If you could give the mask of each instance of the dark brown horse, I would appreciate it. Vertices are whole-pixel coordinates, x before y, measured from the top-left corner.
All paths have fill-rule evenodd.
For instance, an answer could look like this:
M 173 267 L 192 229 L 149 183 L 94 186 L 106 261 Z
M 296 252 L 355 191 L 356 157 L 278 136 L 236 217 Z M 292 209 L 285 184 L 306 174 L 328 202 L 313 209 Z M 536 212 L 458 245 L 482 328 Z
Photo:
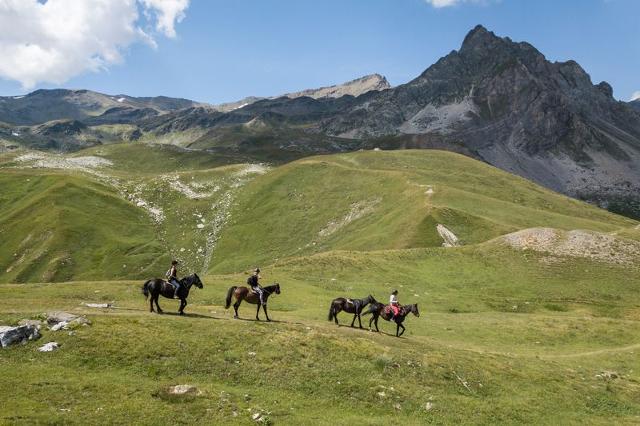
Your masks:
M 260 300 L 259 296 L 247 287 L 243 286 L 232 286 L 227 293 L 225 309 L 228 309 L 231 305 L 232 297 L 235 296 L 236 301 L 233 306 L 235 311 L 234 318 L 238 319 L 238 309 L 243 300 L 252 304 L 257 304 L 256 320 L 260 321 L 259 317 L 260 307 Z M 267 321 L 271 321 L 267 312 L 267 300 L 271 294 L 280 294 L 280 287 L 278 283 L 274 284 L 263 288 L 263 293 L 264 305 L 262 305 Z
M 351 325 L 353 328 L 356 318 L 359 320 L 359 328 L 363 329 L 360 316 L 363 309 L 370 303 L 377 303 L 373 296 L 370 295 L 363 299 L 358 299 L 336 298 L 331 303 L 328 318 L 329 321 L 334 320 L 337 325 L 339 325 L 337 314 L 342 311 L 349 313 L 354 315 Z
M 376 329 L 379 333 L 378 324 L 378 320 L 380 316 L 387 321 L 391 321 L 392 312 L 385 304 L 375 302 L 371 304 L 368 311 L 363 315 L 371 314 L 373 315 L 369 323 L 370 330 L 373 322 Z M 393 321 L 397 324 L 396 336 L 399 337 L 405 332 L 405 328 L 402 324 L 409 313 L 413 313 L 416 317 L 420 316 L 417 304 L 413 304 L 409 305 L 405 305 L 401 306 L 398 314 Z
M 156 278 L 145 282 L 143 286 L 142 291 L 146 299 L 150 296 L 150 312 L 154 312 L 153 306 L 154 302 L 157 308 L 157 312 L 161 314 L 163 312 L 158 303 L 159 296 L 161 295 L 166 298 L 173 299 L 174 297 L 174 287 L 164 280 Z M 203 288 L 203 284 L 197 274 L 195 274 L 185 277 L 180 280 L 180 288 L 177 294 L 180 300 L 179 314 L 184 316 L 184 309 L 187 304 L 187 300 L 190 290 L 193 285 L 201 289 Z

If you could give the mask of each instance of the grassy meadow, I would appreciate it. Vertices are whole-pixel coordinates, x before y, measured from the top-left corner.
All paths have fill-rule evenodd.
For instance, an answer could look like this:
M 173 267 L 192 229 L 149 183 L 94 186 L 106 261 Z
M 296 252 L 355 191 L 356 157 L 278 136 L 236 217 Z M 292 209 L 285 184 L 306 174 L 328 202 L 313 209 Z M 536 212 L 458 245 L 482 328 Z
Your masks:
M 73 158 L 92 156 L 108 159 L 112 164 L 102 167 L 18 160 L 19 154 L 0 156 L 0 299 L 0 324 L 12 324 L 59 310 L 85 315 L 92 325 L 58 332 L 43 328 L 41 340 L 0 350 L 2 374 L 0 424 L 390 424 L 636 424 L 640 423 L 640 279 L 638 263 L 614 255 L 638 243 L 638 223 L 562 196 L 469 158 L 437 151 L 363 152 L 305 159 L 277 167 L 155 146 L 113 145 L 75 153 Z M 390 290 L 399 289 L 401 303 L 418 303 L 421 317 L 407 317 L 405 336 L 396 339 L 394 326 L 381 320 L 381 333 L 368 331 L 368 317 L 363 317 L 364 330 L 350 328 L 351 316 L 339 313 L 340 327 L 326 320 L 331 299 L 341 296 L 387 300 Z M 593 246 L 570 252 L 518 248 L 506 243 L 505 234 L 536 227 L 597 232 L 613 239 L 612 262 L 592 257 Z M 144 278 L 162 275 L 171 256 L 183 260 L 183 272 L 200 272 L 205 288 L 192 290 L 184 318 L 176 315 L 178 301 L 160 300 L 166 315 L 151 314 L 140 290 Z M 280 282 L 283 294 L 269 298 L 270 323 L 254 321 L 255 305 L 241 304 L 239 321 L 223 306 L 227 288 L 246 282 L 246 271 L 258 263 L 265 283 Z M 436 226 L 442 223 L 460 239 L 460 247 L 443 247 Z M 180 396 L 168 393 L 170 385 L 195 385 L 200 393 Z M 35 348 L 52 340 L 62 345 L 56 352 L 40 353 Z M 110 309 L 88 308 L 85 303 L 113 303 Z

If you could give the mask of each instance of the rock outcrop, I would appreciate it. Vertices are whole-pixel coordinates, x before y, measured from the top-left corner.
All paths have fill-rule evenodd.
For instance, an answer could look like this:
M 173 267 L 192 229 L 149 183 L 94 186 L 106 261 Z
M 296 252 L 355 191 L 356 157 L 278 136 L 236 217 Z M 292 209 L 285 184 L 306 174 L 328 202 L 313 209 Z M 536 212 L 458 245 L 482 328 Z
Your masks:
M 28 341 L 39 339 L 40 335 L 38 325 L 28 324 L 30 325 L 20 325 L 15 327 L 7 326 L 0 326 L 0 347 L 4 348 L 14 344 L 25 343 Z

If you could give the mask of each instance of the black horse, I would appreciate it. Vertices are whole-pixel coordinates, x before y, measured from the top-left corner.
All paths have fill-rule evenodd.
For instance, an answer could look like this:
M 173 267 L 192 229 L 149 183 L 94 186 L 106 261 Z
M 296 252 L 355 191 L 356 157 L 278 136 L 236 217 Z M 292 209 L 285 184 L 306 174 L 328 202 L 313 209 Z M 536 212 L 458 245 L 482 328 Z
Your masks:
M 364 315 L 372 314 L 369 324 L 370 331 L 372 323 L 374 323 L 376 329 L 379 333 L 378 324 L 378 320 L 380 316 L 387 321 L 391 321 L 392 311 L 385 304 L 374 302 L 369 306 L 369 310 Z M 405 328 L 402 324 L 409 313 L 413 313 L 416 317 L 420 316 L 417 304 L 413 304 L 409 305 L 404 305 L 400 307 L 398 315 L 392 320 L 397 324 L 396 337 L 400 337 L 405 332 Z
M 244 300 L 252 304 L 257 304 L 256 320 L 259 321 L 260 303 L 259 295 L 254 292 L 247 287 L 243 286 L 231 286 L 227 292 L 225 309 L 227 309 L 231 306 L 232 297 L 235 296 L 236 301 L 233 306 L 235 311 L 234 318 L 238 319 L 238 309 L 243 300 Z M 277 282 L 273 285 L 263 287 L 263 293 L 264 305 L 262 305 L 267 321 L 271 321 L 267 312 L 267 300 L 271 294 L 280 294 L 280 287 Z
M 359 320 L 359 328 L 363 329 L 360 316 L 365 306 L 371 303 L 377 303 L 373 296 L 370 295 L 363 299 L 357 299 L 337 298 L 332 301 L 330 307 L 328 318 L 329 321 L 334 320 L 337 325 L 339 325 L 337 314 L 342 311 L 353 314 L 354 316 L 351 325 L 353 328 L 356 318 Z
M 150 312 L 155 312 L 153 307 L 154 301 L 157 308 L 157 312 L 161 314 L 163 312 L 158 303 L 159 296 L 161 295 L 172 300 L 174 297 L 174 287 L 164 280 L 156 278 L 145 282 L 143 286 L 142 291 L 146 299 L 150 297 Z M 203 288 L 203 284 L 197 274 L 194 274 L 184 277 L 180 280 L 180 288 L 177 295 L 180 300 L 179 314 L 184 316 L 184 309 L 187 304 L 187 300 L 190 290 L 193 285 L 201 289 Z

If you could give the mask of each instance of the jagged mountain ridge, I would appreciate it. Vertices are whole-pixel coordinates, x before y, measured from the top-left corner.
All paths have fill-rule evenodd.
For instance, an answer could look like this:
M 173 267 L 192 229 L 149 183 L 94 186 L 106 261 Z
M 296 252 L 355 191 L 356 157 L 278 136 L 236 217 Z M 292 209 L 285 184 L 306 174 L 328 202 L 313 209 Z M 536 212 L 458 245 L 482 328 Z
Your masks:
M 224 109 L 207 105 L 192 105 L 187 108 L 162 112 L 147 105 L 137 108 L 127 105 L 109 108 L 99 115 L 79 120 L 88 127 L 75 136 L 64 135 L 72 147 L 74 138 L 80 142 L 77 147 L 113 141 L 99 138 L 106 125 L 121 125 L 119 137 L 126 140 L 160 141 L 190 148 L 245 155 L 252 158 L 278 162 L 312 154 L 378 147 L 389 149 L 414 148 L 439 148 L 463 153 L 561 192 L 632 216 L 640 216 L 640 202 L 637 194 L 640 187 L 640 114 L 628 103 L 615 101 L 609 83 L 593 84 L 589 76 L 575 61 L 551 62 L 530 44 L 500 37 L 478 25 L 465 38 L 459 50 L 451 52 L 408 83 L 392 88 L 379 76 L 369 79 L 379 85 L 375 90 L 359 90 L 340 96 L 349 91 L 323 88 L 275 98 L 242 101 Z M 44 146 L 57 148 L 53 138 Z
M 162 96 L 154 97 L 133 97 L 126 95 L 108 95 L 88 90 L 79 90 L 57 89 L 50 90 L 40 89 L 23 96 L 10 96 L 0 97 L 0 122 L 16 125 L 29 126 L 55 120 L 82 120 L 101 115 L 114 108 L 139 109 L 145 109 L 154 111 L 158 114 L 194 106 L 201 104 L 190 100 Z
M 385 77 L 379 74 L 371 74 L 347 82 L 342 84 L 304 90 L 267 98 L 255 97 L 248 97 L 236 102 L 214 105 L 215 109 L 222 112 L 228 112 L 245 107 L 261 100 L 268 99 L 275 99 L 283 97 L 293 99 L 301 97 L 308 97 L 316 99 L 325 98 L 336 98 L 348 95 L 353 96 L 359 96 L 370 91 L 381 91 L 391 88 L 391 86 Z

